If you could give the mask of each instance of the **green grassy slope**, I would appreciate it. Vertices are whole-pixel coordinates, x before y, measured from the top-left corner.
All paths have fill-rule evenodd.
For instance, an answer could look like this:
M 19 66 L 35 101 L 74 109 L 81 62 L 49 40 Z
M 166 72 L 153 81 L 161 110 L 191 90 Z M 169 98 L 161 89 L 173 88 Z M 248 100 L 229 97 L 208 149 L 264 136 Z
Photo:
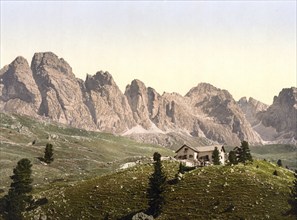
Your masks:
M 185 174 L 182 180 L 176 184 L 168 186 L 166 193 L 166 203 L 163 213 L 158 219 L 293 219 L 292 217 L 284 216 L 283 213 L 289 208 L 287 202 L 289 190 L 289 186 L 292 184 L 293 174 L 289 171 L 283 168 L 278 167 L 271 163 L 263 161 L 255 161 L 253 164 L 245 166 L 241 165 L 235 166 L 211 166 L 197 169 Z M 47 215 L 49 219 L 103 219 L 108 213 L 109 219 L 120 219 L 131 214 L 147 208 L 146 197 L 146 191 L 148 184 L 148 177 L 154 168 L 149 164 L 144 164 L 122 171 L 79 183 L 73 186 L 67 186 L 57 185 L 46 191 L 35 193 L 40 197 L 46 195 L 49 200 L 48 204 L 26 215 L 28 219 L 34 216 Z M 178 169 L 178 163 L 174 161 L 163 162 L 166 172 L 170 180 L 174 176 Z M 275 176 L 272 174 L 276 169 L 280 176 Z
M 287 204 L 288 192 L 288 187 L 291 183 L 292 173 L 285 169 L 277 167 L 273 164 L 261 161 L 257 161 L 252 165 L 245 166 L 241 165 L 232 167 L 228 166 L 223 167 L 215 166 L 200 169 L 186 175 L 183 181 L 179 184 L 173 187 L 168 197 L 169 202 L 167 203 L 165 213 L 162 219 L 170 219 L 172 215 L 176 219 L 258 219 L 287 219 L 281 214 L 289 208 Z M 279 176 L 275 176 L 272 174 L 274 170 L 278 170 Z M 184 208 L 178 208 L 181 206 L 180 202 Z M 235 209 L 232 211 L 228 209 Z M 258 164 L 259 168 L 256 168 Z
M 254 158 L 263 159 L 276 163 L 278 159 L 281 159 L 284 167 L 287 166 L 292 170 L 293 170 L 297 169 L 297 145 L 289 144 L 269 144 L 271 145 L 250 146 L 249 147 L 251 151 L 251 153 Z M 225 146 L 226 151 L 228 152 L 234 149 L 234 146 Z
M 297 145 L 287 144 L 283 145 L 275 144 L 274 145 L 254 146 L 250 148 L 253 155 L 258 158 L 269 160 L 273 162 L 277 162 L 278 158 L 282 160 L 283 166 L 287 166 L 292 169 L 297 169 Z
M 120 165 L 126 162 L 134 161 L 152 156 L 155 151 L 159 151 L 163 155 L 173 155 L 173 152 L 165 148 L 154 145 L 146 144 L 141 144 L 126 138 L 105 133 L 94 132 L 68 127 L 58 124 L 45 122 L 34 120 L 24 116 L 11 115 L 0 113 L 0 139 L 1 143 L 0 150 L 0 188 L 5 189 L 10 186 L 10 181 L 9 177 L 12 173 L 13 169 L 21 158 L 27 158 L 31 160 L 33 164 L 33 170 L 34 186 L 38 187 L 61 181 L 65 182 L 82 180 L 118 169 Z M 43 156 L 46 143 L 52 143 L 54 148 L 54 161 L 51 165 L 46 165 L 40 162 L 38 158 Z M 36 144 L 32 145 L 33 140 L 36 140 Z

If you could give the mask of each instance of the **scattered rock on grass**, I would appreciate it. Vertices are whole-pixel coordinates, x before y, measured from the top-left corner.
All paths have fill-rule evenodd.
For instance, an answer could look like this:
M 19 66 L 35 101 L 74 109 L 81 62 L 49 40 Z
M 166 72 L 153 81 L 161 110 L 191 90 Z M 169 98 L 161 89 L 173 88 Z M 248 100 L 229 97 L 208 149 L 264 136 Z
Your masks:
M 142 212 L 135 214 L 132 218 L 132 220 L 154 220 L 153 216 L 148 215 Z

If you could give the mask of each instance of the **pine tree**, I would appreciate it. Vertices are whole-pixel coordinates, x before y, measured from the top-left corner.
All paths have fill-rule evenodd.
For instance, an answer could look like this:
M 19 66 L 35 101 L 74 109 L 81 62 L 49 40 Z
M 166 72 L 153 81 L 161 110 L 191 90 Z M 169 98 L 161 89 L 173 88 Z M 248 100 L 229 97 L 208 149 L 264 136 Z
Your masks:
M 184 174 L 184 164 L 183 166 L 182 162 L 179 163 L 179 168 L 178 173 Z
M 247 141 L 242 141 L 241 143 L 241 147 L 238 149 L 241 149 L 237 152 L 239 152 L 238 156 L 238 160 L 239 162 L 246 163 L 247 161 L 251 161 L 252 162 L 253 160 L 250 152 L 249 145 Z
M 274 170 L 273 175 L 278 176 L 278 174 L 277 170 Z
M 155 217 L 159 216 L 162 211 L 163 206 L 165 202 L 164 193 L 166 186 L 166 176 L 163 170 L 162 164 L 161 161 L 161 155 L 157 152 L 155 152 L 153 157 L 154 159 L 154 171 L 152 175 L 150 176 L 149 181 L 149 187 L 147 191 L 148 199 L 148 207 L 149 205 L 148 212 L 149 214 L 154 216 Z
M 235 150 L 233 150 L 229 152 L 228 159 L 230 164 L 236 165 L 238 162 L 237 163 L 237 158 Z
M 54 158 L 53 157 L 53 148 L 52 144 L 47 143 L 46 146 L 44 156 L 44 161 L 49 164 L 49 163 L 53 162 Z
M 277 162 L 277 164 L 280 168 L 281 167 L 283 166 L 282 163 L 282 162 L 280 158 Z
M 23 219 L 22 214 L 26 209 L 26 208 L 32 201 L 32 197 L 29 193 L 33 190 L 32 189 L 31 183 L 34 181 L 31 177 L 32 170 L 31 169 L 32 166 L 31 161 L 25 158 L 18 161 L 16 168 L 13 171 L 14 175 L 11 176 L 12 182 L 8 193 L 9 194 L 4 197 L 5 203 L 6 219 L 13 220 L 19 220 Z
M 221 164 L 220 157 L 220 153 L 217 147 L 216 146 L 212 154 L 212 156 L 213 164 L 216 165 L 220 165 Z
M 240 162 L 240 158 L 242 154 L 242 150 L 241 146 L 239 147 L 235 147 L 234 150 L 235 151 L 237 164 Z
M 297 170 L 295 170 L 294 176 L 295 178 L 293 182 L 293 186 L 291 188 L 290 197 L 289 201 L 288 201 L 291 208 L 289 212 L 292 215 L 296 216 L 297 219 Z

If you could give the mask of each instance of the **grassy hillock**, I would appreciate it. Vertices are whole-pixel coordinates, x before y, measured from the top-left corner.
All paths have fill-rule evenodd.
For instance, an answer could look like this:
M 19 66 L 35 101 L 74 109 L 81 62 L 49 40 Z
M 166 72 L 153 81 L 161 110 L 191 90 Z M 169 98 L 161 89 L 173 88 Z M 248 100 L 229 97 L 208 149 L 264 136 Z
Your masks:
M 170 219 L 172 215 L 176 219 L 287 219 L 282 215 L 288 208 L 287 202 L 288 194 L 288 186 L 292 184 L 292 173 L 285 169 L 276 167 L 275 165 L 264 161 L 257 161 L 250 165 L 246 166 L 242 165 L 238 165 L 233 167 L 227 166 L 214 166 L 203 168 L 187 174 L 182 182 L 171 188 L 171 192 L 168 197 L 168 202 L 166 206 L 164 214 L 161 219 Z M 279 176 L 273 176 L 274 169 L 278 171 Z
M 250 147 L 251 151 L 253 155 L 254 156 L 258 158 L 269 160 L 276 163 L 278 159 L 282 159 L 283 166 L 287 166 L 291 169 L 297 169 L 297 145 L 289 144 L 272 144 L 270 145 L 256 146 Z
M 261 159 L 263 159 L 276 163 L 280 158 L 284 167 L 287 166 L 292 170 L 293 170 L 297 169 L 297 145 L 291 144 L 269 144 L 267 145 L 263 145 L 249 146 L 251 153 L 254 158 Z M 229 152 L 234 149 L 234 146 L 224 146 L 227 152 Z
M 211 166 L 202 168 L 198 168 L 185 174 L 182 180 L 176 184 L 168 185 L 166 192 L 166 203 L 163 213 L 158 219 L 295 219 L 291 217 L 283 215 L 289 207 L 287 203 L 289 187 L 292 184 L 293 176 L 292 172 L 265 161 L 256 161 L 251 165 L 223 166 Z M 40 192 L 35 191 L 36 196 L 40 197 L 45 196 L 49 199 L 49 203 L 27 214 L 27 219 L 45 215 L 50 219 L 102 219 L 108 216 L 108 219 L 124 219 L 134 213 L 147 209 L 146 195 L 146 191 L 148 184 L 148 178 L 154 167 L 150 164 L 143 164 L 129 169 L 78 183 L 72 186 L 65 186 L 60 183 L 54 186 L 50 190 Z M 178 169 L 178 162 L 174 161 L 164 161 L 163 163 L 169 179 L 173 178 Z M 272 174 L 276 169 L 278 173 L 278 177 Z
M 173 155 L 172 151 L 156 145 L 138 143 L 127 138 L 116 136 L 112 134 L 95 132 L 82 130 L 51 122 L 34 120 L 28 117 L 0 113 L 0 139 L 1 143 L 0 154 L 0 189 L 7 190 L 11 182 L 9 177 L 12 173 L 13 169 L 21 158 L 27 158 L 31 160 L 33 164 L 33 171 L 34 187 L 50 187 L 57 182 L 68 182 L 79 181 L 113 171 L 119 168 L 121 164 L 144 159 L 152 156 L 155 151 L 159 151 L 163 155 Z M 54 162 L 49 165 L 42 163 L 37 157 L 44 157 L 44 151 L 46 143 L 53 143 L 54 153 Z M 36 144 L 32 144 L 34 140 Z

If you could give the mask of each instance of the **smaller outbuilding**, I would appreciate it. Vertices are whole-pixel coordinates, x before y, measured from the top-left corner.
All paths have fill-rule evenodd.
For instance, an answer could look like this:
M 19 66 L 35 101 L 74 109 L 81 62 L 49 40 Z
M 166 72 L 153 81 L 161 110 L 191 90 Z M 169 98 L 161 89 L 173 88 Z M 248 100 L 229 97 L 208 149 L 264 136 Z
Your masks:
M 176 152 L 176 154 L 175 158 L 182 161 L 188 166 L 204 166 L 212 164 L 212 154 L 216 147 L 219 151 L 220 155 L 219 154 L 221 164 L 224 165 L 225 163 L 225 151 L 224 146 L 219 145 L 207 146 L 191 147 L 187 145 L 183 145 L 183 146 L 179 148 Z

